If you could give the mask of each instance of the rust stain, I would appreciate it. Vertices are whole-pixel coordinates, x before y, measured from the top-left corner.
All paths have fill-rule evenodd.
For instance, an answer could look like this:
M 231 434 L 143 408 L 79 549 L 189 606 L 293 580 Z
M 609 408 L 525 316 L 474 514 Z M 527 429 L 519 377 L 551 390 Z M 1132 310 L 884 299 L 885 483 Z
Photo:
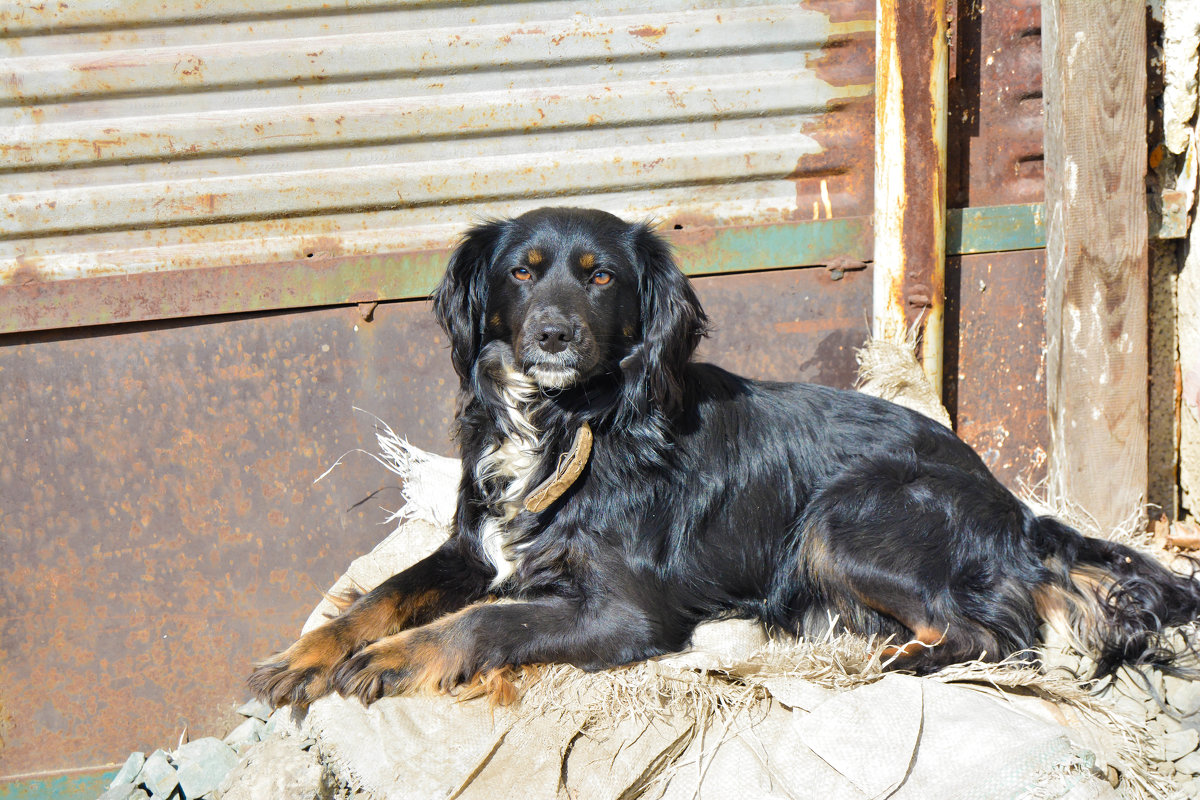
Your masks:
M 646 25 L 629 29 L 629 33 L 634 36 L 656 42 L 664 36 L 665 36 L 667 31 L 665 26 L 658 26 Z
M 773 327 L 776 332 L 791 334 L 809 334 L 817 332 L 831 331 L 847 329 L 862 324 L 862 319 L 852 319 L 825 317 L 808 319 L 799 319 L 774 323 Z
M 18 256 L 18 266 L 10 275 L 6 283 L 18 286 L 25 286 L 42 282 L 44 280 L 36 267 Z
M 91 61 L 74 63 L 71 68 L 81 72 L 91 72 L 125 68 L 134 68 L 146 66 L 148 62 L 143 58 L 111 56 Z

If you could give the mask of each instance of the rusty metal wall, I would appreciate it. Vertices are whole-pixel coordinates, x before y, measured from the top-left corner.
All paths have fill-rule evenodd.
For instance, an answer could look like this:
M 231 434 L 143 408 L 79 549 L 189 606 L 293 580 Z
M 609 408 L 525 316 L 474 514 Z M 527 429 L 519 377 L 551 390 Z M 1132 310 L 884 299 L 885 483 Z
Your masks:
M 1012 489 L 1033 488 L 1044 476 L 1049 431 L 1045 392 L 1044 251 L 1021 251 L 963 256 L 948 260 L 947 327 L 957 335 L 947 340 L 947 363 L 955 367 L 947 386 L 956 432 L 976 449 L 996 475 Z
M 854 351 L 863 346 L 869 334 L 873 272 L 870 266 L 862 270 L 842 272 L 819 269 L 810 269 L 701 278 L 692 281 L 713 323 L 713 334 L 700 345 L 696 357 L 754 378 L 787 381 L 807 381 L 846 388 L 853 386 L 857 371 Z
M 380 306 L 369 324 L 352 308 L 162 325 L 13 336 L 0 341 L 0 608 L 0 737 L 0 776 L 113 762 L 129 751 L 173 744 L 186 726 L 192 735 L 224 735 L 234 702 L 246 696 L 241 682 L 251 659 L 277 647 L 354 554 L 364 552 L 383 536 L 378 508 L 399 505 L 395 481 L 364 456 L 352 456 L 318 485 L 312 481 L 348 449 L 373 446 L 371 417 L 353 412 L 354 405 L 377 414 L 420 445 L 447 452 L 444 433 L 453 412 L 452 377 L 439 333 L 423 302 Z
M 986 206 L 1041 202 L 1043 198 L 1043 118 L 1041 80 L 1041 0 L 1011 0 L 1005 3 L 980 4 L 971 0 L 956 0 L 955 34 L 950 57 L 950 105 L 948 139 L 948 203 L 951 207 Z
M 453 378 L 442 337 L 424 301 L 380 305 L 367 323 L 354 307 L 48 334 L 36 333 L 0 338 L 0 442 L 0 608 L 0 782 L 11 775 L 111 764 L 129 751 L 170 745 L 186 726 L 192 736 L 222 735 L 230 728 L 251 660 L 288 644 L 319 596 L 347 564 L 389 532 L 378 524 L 400 502 L 395 479 L 363 454 L 353 455 L 318 484 L 312 481 L 348 449 L 373 447 L 373 419 L 351 409 L 366 408 L 421 447 L 449 454 L 447 431 L 453 411 Z M 822 269 L 697 278 L 696 285 L 717 327 L 701 356 L 748 375 L 850 385 L 853 355 L 869 330 L 870 269 L 836 279 Z
M 621 0 L 443 4 L 284 0 L 255 4 L 81 0 L 67 4 L 12 3 L 0 6 L 0 171 L 0 316 L 15 302 L 13 289 L 64 282 L 23 328 L 52 328 L 58 311 L 90 295 L 89 278 L 247 267 L 241 287 L 222 282 L 175 297 L 168 310 L 155 310 L 145 295 L 173 295 L 171 281 L 123 284 L 128 314 L 113 313 L 108 321 L 345 302 L 422 294 L 425 285 L 380 289 L 321 283 L 322 294 L 298 292 L 295 299 L 259 290 L 272 279 L 260 266 L 391 254 L 443 252 L 469 218 L 517 212 L 544 203 L 584 204 L 691 228 L 792 223 L 869 215 L 873 4 L 862 0 L 769 5 L 738 0 L 667 0 L 647 9 Z
M 1048 432 L 1044 359 L 1044 250 L 1034 249 L 1003 253 L 968 255 L 947 260 L 945 397 L 957 432 L 977 449 L 1000 478 L 1012 488 L 1035 484 L 1044 477 Z M 951 207 L 972 207 L 1041 202 L 1043 193 L 1040 1 L 1032 0 L 982 4 L 958 0 L 951 58 L 948 197 Z

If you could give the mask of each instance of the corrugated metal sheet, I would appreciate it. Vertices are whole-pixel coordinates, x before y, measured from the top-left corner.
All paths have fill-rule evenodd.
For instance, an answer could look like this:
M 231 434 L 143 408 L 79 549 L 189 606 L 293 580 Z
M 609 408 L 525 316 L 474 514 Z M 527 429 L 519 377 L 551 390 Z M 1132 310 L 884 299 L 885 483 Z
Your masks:
M 444 249 L 471 217 L 509 213 L 551 201 L 593 205 L 682 227 L 774 224 L 869 215 L 873 3 L 860 1 L 770 5 L 739 2 L 659 2 L 651 12 L 619 0 L 474 4 L 322 2 L 299 0 L 246 5 L 230 2 L 80 0 L 68 4 L 12 3 L 0 6 L 4 80 L 0 82 L 0 285 L 27 285 L 59 280 Z

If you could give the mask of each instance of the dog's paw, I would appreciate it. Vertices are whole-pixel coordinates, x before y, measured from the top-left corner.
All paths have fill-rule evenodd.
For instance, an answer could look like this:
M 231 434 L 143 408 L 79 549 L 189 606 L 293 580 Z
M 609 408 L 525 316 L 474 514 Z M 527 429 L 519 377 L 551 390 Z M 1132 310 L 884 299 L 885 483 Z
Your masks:
M 346 660 L 336 670 L 332 679 L 332 687 L 344 697 L 356 697 L 367 705 L 385 696 L 422 692 L 431 693 L 448 692 L 464 680 L 463 664 L 467 655 L 434 636 L 408 631 L 388 637 L 372 644 Z
M 349 649 L 335 631 L 326 628 L 319 628 L 305 635 L 286 650 L 255 664 L 254 669 L 248 680 L 249 687 L 256 696 L 274 707 L 287 705 L 306 707 L 320 697 L 332 691 L 331 679 L 335 669 L 349 654 Z
M 384 659 L 376 658 L 368 648 L 347 660 L 340 665 L 333 676 L 332 685 L 342 697 L 357 697 L 364 705 L 368 705 L 385 696 L 403 694 L 409 687 L 412 670 L 410 666 L 398 665 L 388 665 Z

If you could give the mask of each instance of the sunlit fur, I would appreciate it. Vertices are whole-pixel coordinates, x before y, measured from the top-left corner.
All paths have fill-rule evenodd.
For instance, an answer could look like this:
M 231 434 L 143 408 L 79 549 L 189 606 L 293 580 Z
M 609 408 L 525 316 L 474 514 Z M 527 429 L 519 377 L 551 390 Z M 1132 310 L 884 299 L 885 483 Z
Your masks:
M 754 618 L 787 635 L 824 630 L 831 620 L 861 634 L 892 637 L 893 666 L 925 673 L 965 659 L 997 660 L 1035 645 L 1043 619 L 1065 622 L 1095 654 L 1100 674 L 1128 663 L 1169 664 L 1176 655 L 1160 631 L 1198 616 L 1200 595 L 1195 582 L 1124 546 L 1084 537 L 1056 520 L 1036 515 L 995 479 L 974 451 L 943 426 L 915 412 L 866 395 L 814 385 L 760 382 L 689 360 L 708 323 L 689 283 L 676 266 L 665 243 L 650 228 L 595 211 L 545 208 L 515 219 L 483 223 L 466 232 L 433 299 L 436 316 L 448 335 L 462 393 L 455 431 L 464 462 L 453 535 L 436 553 L 362 597 L 337 620 L 350 631 L 373 630 L 371 607 L 412 607 L 411 596 L 433 597 L 397 618 L 422 634 L 360 651 L 362 637 L 343 632 L 338 640 L 354 644 L 323 664 L 289 662 L 286 653 L 262 663 L 251 684 L 272 702 L 305 702 L 328 686 L 366 701 L 417 686 L 484 682 L 498 668 L 559 661 L 597 670 L 683 649 L 700 621 L 724 617 Z M 584 421 L 595 434 L 590 459 L 582 474 L 560 499 L 538 514 L 523 510 L 522 497 L 548 477 Z M 553 358 L 585 366 L 567 380 L 540 385 L 529 371 L 543 361 L 529 319 L 571 320 L 557 329 L 570 342 Z M 334 649 L 316 642 L 296 652 L 325 656 Z

